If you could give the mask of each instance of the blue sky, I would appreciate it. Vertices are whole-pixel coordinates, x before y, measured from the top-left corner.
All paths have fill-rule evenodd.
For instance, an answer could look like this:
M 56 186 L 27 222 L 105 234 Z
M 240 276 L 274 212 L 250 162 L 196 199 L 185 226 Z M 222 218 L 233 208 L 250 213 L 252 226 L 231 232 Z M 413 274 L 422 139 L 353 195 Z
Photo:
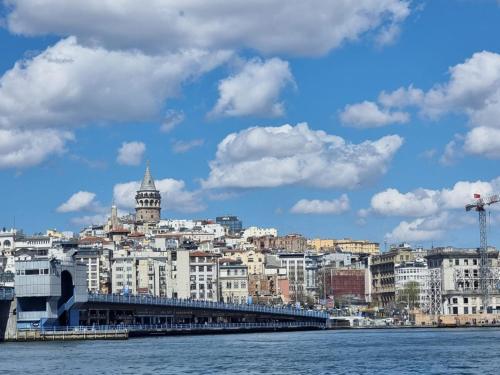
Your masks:
M 223 214 L 237 214 L 246 225 L 275 226 L 282 233 L 298 232 L 310 237 L 350 237 L 390 243 L 406 241 L 416 245 L 477 246 L 479 235 L 475 215 L 462 210 L 474 192 L 489 194 L 499 191 L 500 126 L 495 121 L 500 111 L 500 5 L 495 0 L 377 1 L 267 1 L 264 10 L 262 1 L 245 2 L 244 8 L 222 0 L 210 5 L 197 1 L 153 1 L 149 9 L 138 11 L 136 2 L 124 0 L 104 6 L 97 0 L 63 7 L 63 0 L 26 1 L 12 0 L 3 4 L 0 36 L 0 174 L 3 199 L 0 222 L 3 227 L 17 226 L 28 232 L 44 231 L 47 227 L 77 231 L 82 225 L 99 222 L 107 214 L 113 198 L 123 212 L 133 210 L 133 193 L 148 158 L 164 199 L 163 218 L 211 218 Z M 500 239 L 498 211 L 491 211 L 490 244 L 497 245 Z

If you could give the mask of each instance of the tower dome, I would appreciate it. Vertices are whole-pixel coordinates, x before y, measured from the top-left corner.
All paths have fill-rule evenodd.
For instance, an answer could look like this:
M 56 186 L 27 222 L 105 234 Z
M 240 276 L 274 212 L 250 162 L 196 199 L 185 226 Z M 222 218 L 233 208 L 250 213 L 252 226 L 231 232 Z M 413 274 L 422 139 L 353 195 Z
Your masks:
M 161 196 L 155 185 L 154 180 L 151 174 L 149 162 L 147 164 L 145 173 L 140 187 L 135 196 L 136 204 L 136 221 L 140 223 L 156 223 L 160 221 L 161 207 Z

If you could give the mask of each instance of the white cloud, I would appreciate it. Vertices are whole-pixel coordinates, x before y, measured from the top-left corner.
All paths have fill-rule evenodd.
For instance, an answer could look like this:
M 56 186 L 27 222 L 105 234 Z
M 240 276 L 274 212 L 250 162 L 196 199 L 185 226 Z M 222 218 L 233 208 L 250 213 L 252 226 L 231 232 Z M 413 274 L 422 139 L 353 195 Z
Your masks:
M 124 142 L 118 150 L 117 163 L 124 165 L 136 166 L 142 163 L 142 159 L 147 146 L 142 142 Z
M 469 215 L 465 215 L 465 212 L 453 213 L 446 211 L 444 211 L 436 215 L 428 217 L 418 218 L 412 221 L 403 221 L 396 226 L 391 232 L 386 234 L 385 238 L 392 241 L 409 242 L 427 241 L 441 238 L 452 230 L 461 228 L 465 226 L 470 227 L 476 223 L 476 219 Z
M 65 127 L 96 123 L 142 121 L 158 117 L 166 99 L 176 96 L 183 82 L 212 69 L 227 60 L 230 54 L 225 51 L 213 54 L 195 50 L 185 50 L 181 52 L 162 56 L 149 56 L 136 51 L 110 51 L 97 47 L 85 47 L 78 44 L 76 38 L 70 36 L 29 60 L 18 62 L 0 78 L 0 128 L 21 127 Z
M 63 213 L 80 211 L 85 210 L 91 209 L 96 203 L 94 200 L 97 194 L 91 192 L 83 191 L 79 191 L 71 196 L 66 202 L 62 204 L 57 208 L 57 212 Z
M 489 181 L 459 181 L 451 188 L 446 188 L 439 190 L 426 189 L 420 188 L 406 193 L 402 193 L 397 190 L 391 188 L 376 194 L 372 197 L 370 211 L 385 216 L 398 216 L 421 217 L 434 215 L 444 210 L 455 209 L 464 209 L 465 205 L 473 200 L 473 195 L 477 193 L 485 196 L 500 192 L 500 177 Z
M 63 36 L 75 35 L 90 43 L 98 43 L 113 49 L 140 49 L 154 52 L 187 48 L 219 49 L 224 48 L 257 50 L 265 54 L 280 53 L 300 55 L 322 55 L 348 41 L 356 40 L 368 32 L 380 33 L 379 42 L 391 41 L 399 24 L 405 20 L 410 12 L 410 2 L 403 0 L 343 0 L 307 2 L 299 0 L 260 0 L 234 3 L 230 0 L 207 1 L 201 0 L 150 0 L 147 6 L 134 0 L 117 0 L 113 1 L 89 0 L 84 2 L 61 0 L 8 0 L 10 11 L 7 15 L 7 25 L 10 31 L 17 34 L 34 35 L 54 34 Z
M 465 143 L 460 145 L 465 152 L 492 158 L 500 158 L 499 142 L 495 141 L 499 136 L 500 123 L 498 119 L 500 115 L 500 54 L 488 51 L 476 52 L 463 62 L 449 68 L 449 80 L 443 83 L 436 84 L 426 92 L 411 85 L 407 88 L 402 87 L 390 93 L 381 92 L 377 101 L 389 110 L 395 108 L 401 108 L 414 106 L 420 109 L 421 114 L 428 118 L 436 120 L 445 115 L 452 113 L 466 115 L 473 129 L 465 136 Z M 460 151 L 456 140 L 452 140 L 447 146 L 442 162 L 447 163 Z M 372 103 L 376 109 L 376 104 Z
M 272 117 L 282 116 L 284 113 L 284 107 L 283 103 L 279 101 L 281 91 L 288 85 L 294 83 L 292 74 L 290 71 L 288 62 L 276 58 L 263 61 L 256 59 L 246 62 L 238 73 L 225 79 L 220 82 L 218 87 L 219 93 L 219 98 L 215 106 L 209 115 L 212 116 L 247 116 L 252 115 Z
M 170 210 L 189 213 L 203 211 L 205 207 L 198 192 L 186 190 L 184 181 L 167 178 L 155 181 L 156 188 L 160 191 L 162 198 L 162 208 L 166 210 Z M 140 186 L 140 181 L 132 181 L 130 182 L 115 184 L 113 191 L 115 203 L 120 207 L 130 209 L 135 207 L 135 202 L 134 198 L 136 193 Z
M 496 159 L 500 158 L 500 129 L 485 127 L 476 127 L 466 134 L 464 144 L 464 148 L 467 153 L 481 155 L 489 158 Z
M 194 148 L 202 146 L 204 144 L 204 140 L 202 139 L 195 139 L 188 141 L 184 141 L 178 140 L 173 142 L 172 147 L 173 152 L 176 153 L 184 153 Z
M 160 130 L 166 133 L 170 132 L 171 131 L 178 125 L 184 121 L 185 117 L 184 113 L 182 111 L 170 110 L 166 112 L 166 114 L 162 123 Z
M 392 112 L 386 109 L 382 109 L 375 103 L 367 101 L 345 106 L 344 110 L 340 113 L 340 118 L 343 124 L 358 128 L 380 127 L 396 123 L 407 123 L 410 118 L 409 114 L 405 112 L 395 111 Z
M 69 132 L 50 129 L 27 130 L 5 129 L 0 129 L 0 168 L 22 168 L 34 166 L 44 161 L 51 155 L 61 154 L 65 152 L 65 143 L 73 139 L 73 135 Z
M 109 215 L 105 214 L 96 214 L 94 215 L 86 215 L 78 217 L 75 217 L 71 219 L 70 220 L 72 224 L 80 226 L 97 225 L 105 224 L 107 222 Z
M 386 239 L 393 241 L 404 241 L 402 242 L 423 241 L 437 239 L 443 236 L 444 230 L 438 227 L 428 226 L 428 219 L 424 218 L 418 218 L 414 220 L 409 222 L 407 221 L 403 221 L 389 233 L 386 234 Z
M 404 194 L 395 189 L 388 189 L 384 191 L 376 194 L 371 198 L 371 208 L 373 212 L 383 215 L 394 216 L 424 216 L 433 214 L 437 212 L 439 207 L 436 197 L 437 192 L 432 190 L 424 189 L 418 189 L 412 192 L 404 193 Z
M 348 196 L 344 193 L 339 199 L 329 200 L 312 200 L 302 199 L 295 203 L 295 204 L 290 211 L 297 214 L 340 214 L 345 212 L 350 209 L 350 205 Z
M 273 187 L 296 184 L 327 188 L 355 188 L 368 183 L 383 175 L 397 150 L 402 146 L 403 139 L 396 135 L 386 136 L 375 141 L 368 141 L 358 144 L 347 143 L 343 138 L 320 131 L 311 130 L 305 122 L 295 126 L 287 125 L 276 127 L 254 127 L 230 134 L 219 143 L 215 159 L 210 162 L 210 173 L 207 179 L 201 182 L 204 188 L 218 188 L 223 187 L 242 188 Z
M 446 145 L 443 153 L 439 159 L 439 163 L 442 165 L 447 166 L 453 165 L 461 156 L 462 158 L 463 151 L 462 153 L 463 136 L 457 134 L 453 140 Z

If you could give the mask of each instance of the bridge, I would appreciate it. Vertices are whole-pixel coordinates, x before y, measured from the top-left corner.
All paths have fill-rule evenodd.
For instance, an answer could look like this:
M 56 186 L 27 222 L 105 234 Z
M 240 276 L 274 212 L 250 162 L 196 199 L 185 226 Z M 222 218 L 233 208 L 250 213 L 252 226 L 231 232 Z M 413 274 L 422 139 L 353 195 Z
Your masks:
M 15 295 L 13 290 L 0 292 L 0 296 L 15 304 L 16 313 L 13 317 L 17 323 L 17 330 L 43 330 L 61 327 L 78 327 L 82 326 L 99 327 L 105 326 L 152 327 L 160 327 L 163 332 L 178 331 L 183 327 L 190 327 L 188 331 L 206 330 L 212 327 L 214 331 L 256 329 L 313 329 L 324 328 L 328 321 L 328 313 L 298 308 L 265 306 L 249 304 L 237 304 L 198 300 L 161 297 L 147 295 L 87 294 L 86 266 L 72 260 L 36 259 L 16 262 Z M 135 328 L 132 332 L 145 332 Z

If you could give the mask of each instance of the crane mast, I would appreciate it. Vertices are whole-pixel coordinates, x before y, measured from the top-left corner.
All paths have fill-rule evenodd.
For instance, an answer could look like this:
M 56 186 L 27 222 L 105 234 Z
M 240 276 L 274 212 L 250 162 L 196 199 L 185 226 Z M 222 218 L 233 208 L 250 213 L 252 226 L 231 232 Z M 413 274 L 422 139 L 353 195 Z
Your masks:
M 484 199 L 478 194 L 474 194 L 475 202 L 465 206 L 466 211 L 477 211 L 479 216 L 480 242 L 479 255 L 480 253 L 479 272 L 479 288 L 482 296 L 483 312 L 487 312 L 490 301 L 490 280 L 491 274 L 489 264 L 488 253 L 487 230 L 487 226 L 486 207 L 492 204 L 500 202 L 500 195 L 494 195 Z

